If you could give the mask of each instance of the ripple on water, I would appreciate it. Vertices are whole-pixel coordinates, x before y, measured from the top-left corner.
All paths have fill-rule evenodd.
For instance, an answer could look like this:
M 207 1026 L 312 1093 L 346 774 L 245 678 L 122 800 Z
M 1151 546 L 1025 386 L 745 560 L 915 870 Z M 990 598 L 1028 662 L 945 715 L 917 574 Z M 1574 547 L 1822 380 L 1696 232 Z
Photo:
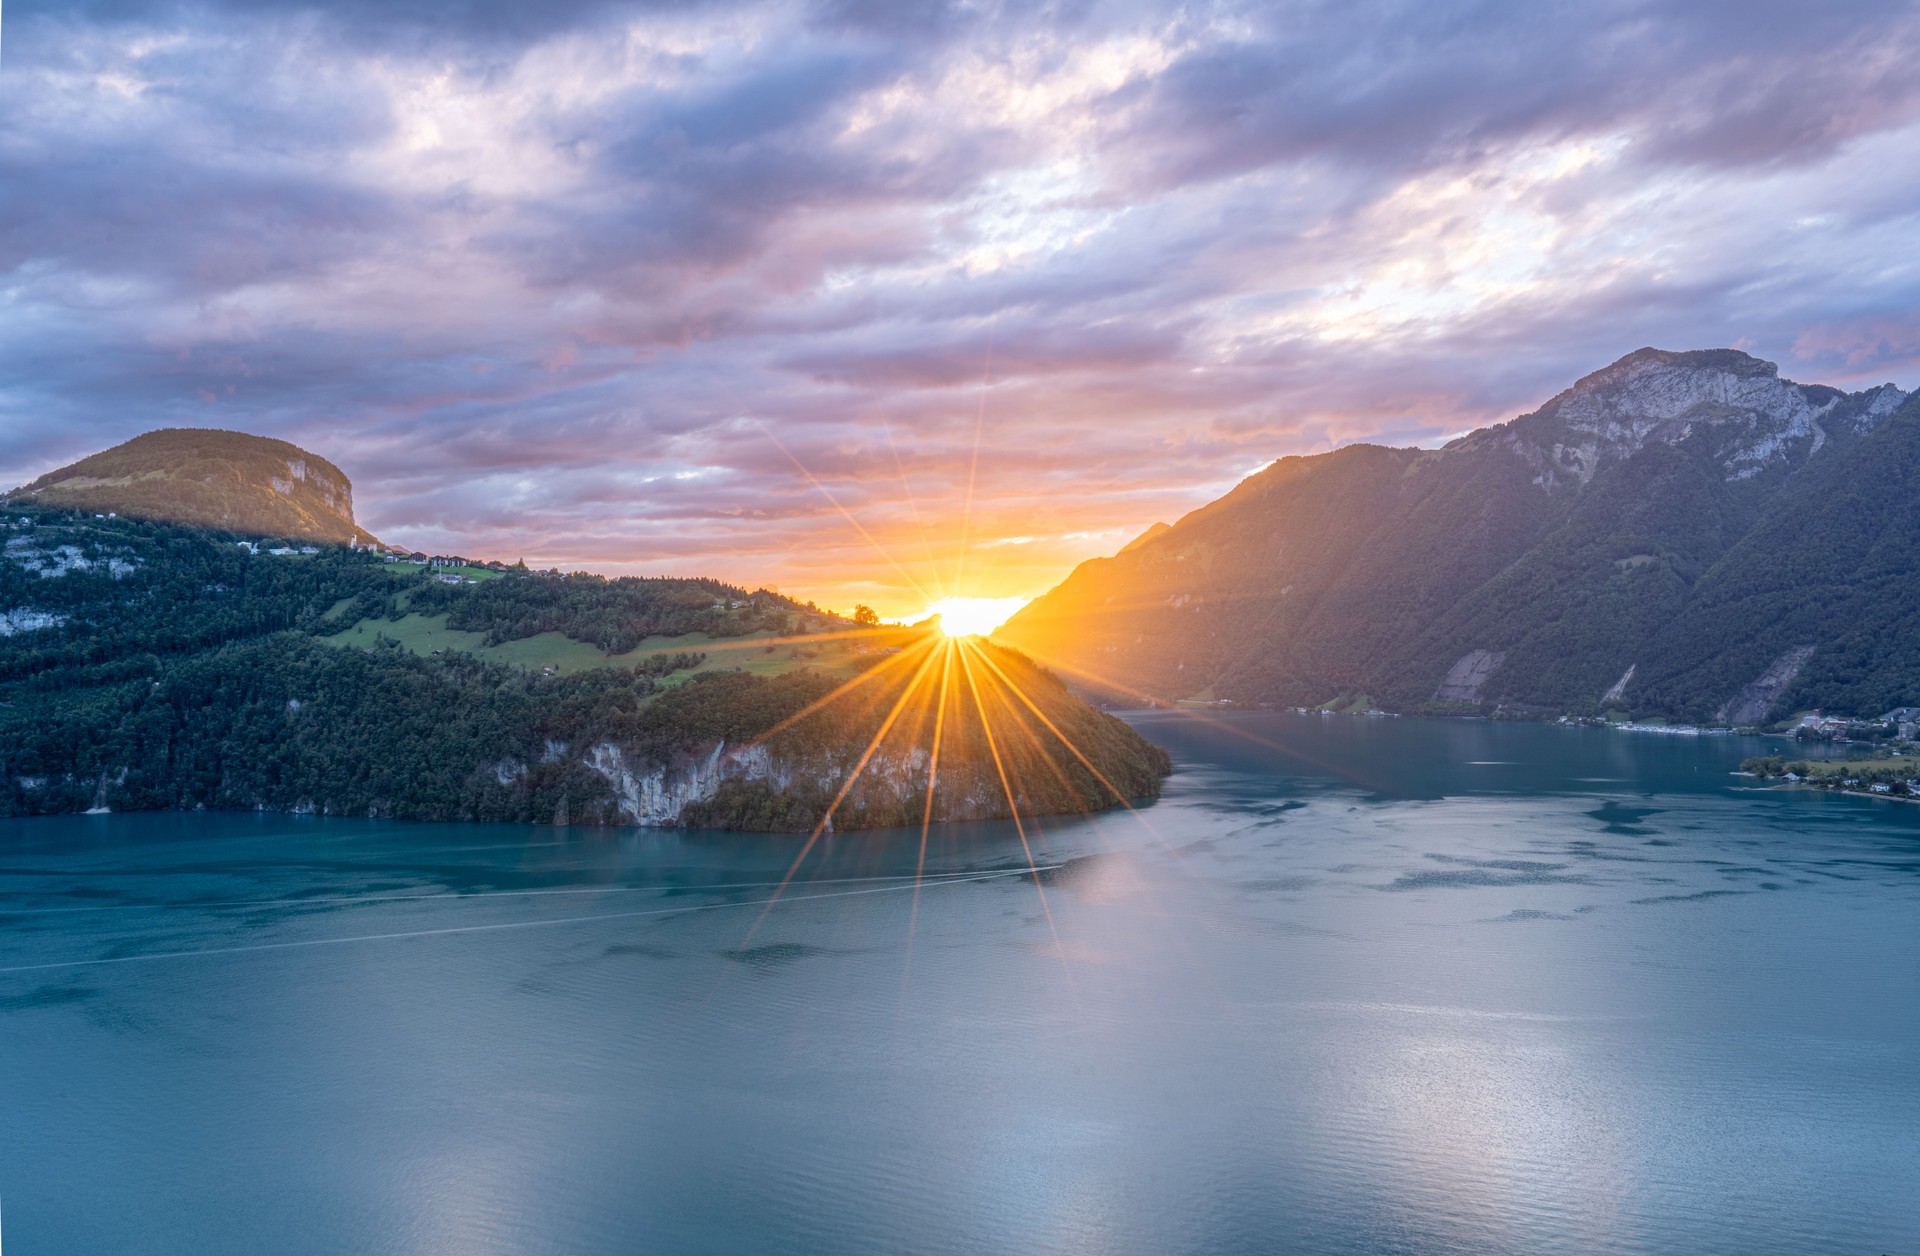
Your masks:
M 0 975 L 0 1167 L 10 1235 L 23 1251 L 418 1252 L 1244 1253 L 1769 1253 L 1920 1251 L 1920 943 L 1920 811 L 1735 793 L 1713 756 L 1752 753 L 1735 739 L 1640 739 L 1535 726 L 1251 717 L 1262 743 L 1148 716 L 1184 766 L 1152 808 L 1030 828 L 1038 888 L 1018 833 L 988 824 L 935 832 L 917 887 L 918 834 L 840 835 L 820 844 L 770 911 L 797 847 L 785 838 L 218 817 L 112 817 L 0 825 L 0 968 L 181 951 L 177 959 Z

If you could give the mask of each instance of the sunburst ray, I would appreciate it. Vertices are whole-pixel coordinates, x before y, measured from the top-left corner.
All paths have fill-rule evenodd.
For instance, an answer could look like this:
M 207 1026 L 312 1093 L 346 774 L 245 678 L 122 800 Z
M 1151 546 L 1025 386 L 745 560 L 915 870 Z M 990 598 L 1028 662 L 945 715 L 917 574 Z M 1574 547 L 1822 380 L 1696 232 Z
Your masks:
M 970 652 L 995 673 L 984 677 L 985 687 L 998 701 L 1007 714 L 1007 725 L 1022 733 L 1034 754 L 1052 773 L 1067 797 L 1087 803 L 1081 785 L 1073 780 L 1008 696 L 1006 691 L 1013 690 L 1030 709 L 1034 706 L 1012 680 L 994 664 L 992 659 L 972 641 L 963 639 L 958 646 Z M 1075 749 L 1064 735 L 1034 707 L 1034 711 L 1061 742 L 1071 750 Z M 1118 792 L 1096 771 L 1095 776 L 1118 796 Z
M 966 497 L 963 512 L 960 549 L 958 555 L 956 577 L 953 586 L 957 592 L 965 589 L 965 573 L 969 547 L 980 449 L 984 425 L 984 414 L 991 377 L 992 334 L 990 329 L 984 357 L 982 383 L 978 407 Z
M 743 941 L 742 946 L 747 945 L 790 884 L 818 840 L 831 826 L 835 813 L 850 793 L 871 760 L 918 689 L 935 659 L 930 652 L 918 670 L 905 686 L 872 738 L 849 773 L 818 823 L 813 828 L 794 861 Z
M 895 465 L 897 475 L 914 520 L 930 575 L 942 601 L 950 595 L 940 574 L 940 566 L 934 552 L 930 536 L 917 500 L 906 475 L 901 457 L 891 429 L 891 424 L 883 416 L 882 425 Z
M 935 799 L 947 708 L 950 698 L 953 662 L 958 650 L 958 642 L 949 638 L 941 644 L 942 670 L 939 693 L 935 701 L 934 724 L 930 745 L 928 774 L 918 848 L 902 979 L 904 987 L 910 976 L 919 901 Z
M 774 737 L 819 712 L 892 669 L 911 661 L 917 651 L 933 649 L 936 640 L 930 635 L 913 645 L 867 669 L 823 696 L 783 719 L 732 751 L 727 758 L 735 759 L 753 749 L 765 744 Z
M 1058 955 L 1064 967 L 1065 954 L 1025 828 L 1020 816 L 1018 803 L 1013 790 L 974 676 L 969 656 L 963 649 L 959 654 L 961 665 L 979 717 L 983 734 L 1009 807 L 1010 814 L 1031 871 L 1037 895 Z
M 1048 667 L 1077 677 L 1097 686 L 1144 701 L 1154 708 L 1167 710 L 1221 732 L 1265 747 L 1302 761 L 1335 775 L 1345 777 L 1370 788 L 1385 789 L 1389 783 L 1383 778 L 1372 779 L 1356 774 L 1352 769 L 1314 755 L 1296 746 L 1292 746 L 1258 735 L 1231 723 L 1211 717 L 1202 712 L 1179 706 L 1086 669 L 1035 651 L 1025 651 L 1036 661 Z
M 974 643 L 962 641 L 962 648 L 969 650 L 978 657 L 1059 741 L 1114 797 L 1117 802 L 1138 816 L 1138 810 L 1131 805 L 1131 799 L 1100 771 L 1069 737 L 1046 715 L 1017 682 L 1012 679 L 988 654 Z
M 920 583 L 867 529 L 800 460 L 769 428 L 766 434 L 796 468 L 860 534 L 908 583 L 927 603 L 934 600 Z
M 1093 764 L 1086 754 L 1047 716 L 1018 683 L 1001 668 L 984 649 L 969 641 L 963 641 L 961 646 L 972 648 L 980 659 L 1052 734 L 1113 797 L 1116 802 L 1184 869 L 1189 861 L 1152 823 L 1124 792 Z M 1078 789 L 1070 784 L 1063 769 L 1041 743 L 1039 738 L 1008 704 L 1016 726 L 1028 734 L 1036 751 L 1071 793 L 1078 795 Z

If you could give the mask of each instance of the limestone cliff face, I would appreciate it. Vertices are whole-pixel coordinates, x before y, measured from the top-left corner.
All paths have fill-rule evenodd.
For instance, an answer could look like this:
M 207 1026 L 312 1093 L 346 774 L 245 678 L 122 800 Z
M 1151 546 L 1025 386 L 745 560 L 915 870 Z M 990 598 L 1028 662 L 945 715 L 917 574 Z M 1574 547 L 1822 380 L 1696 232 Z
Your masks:
M 676 764 L 652 767 L 632 761 L 622 747 L 610 742 L 599 742 L 589 749 L 585 763 L 611 785 L 621 821 L 644 826 L 677 826 L 691 804 L 711 802 L 725 781 L 764 781 L 783 792 L 792 785 L 792 765 L 776 765 L 766 746 L 754 746 L 730 753 L 726 742 L 717 743 L 705 753 L 684 756 Z
M 1857 435 L 1870 430 L 1901 406 L 1908 394 L 1890 384 L 1853 395 L 1825 386 L 1799 384 L 1779 378 L 1777 366 L 1734 350 L 1670 352 L 1647 348 L 1587 376 L 1528 416 L 1463 437 L 1453 445 L 1465 451 L 1491 446 L 1512 449 L 1536 467 L 1536 482 L 1548 489 L 1584 487 L 1600 469 L 1626 461 L 1651 445 L 1701 441 L 1726 480 L 1746 480 L 1770 468 L 1801 466 L 1836 435 Z
M 9 502 L 119 514 L 130 518 L 191 525 L 248 536 L 282 537 L 340 544 L 369 544 L 375 539 L 355 523 L 351 481 L 335 464 L 288 442 L 241 433 L 206 429 L 162 429 L 148 433 L 43 476 L 7 495 Z
M 582 761 L 611 786 L 616 813 L 608 821 L 651 827 L 707 826 L 715 823 L 715 808 L 725 790 L 756 792 L 766 797 L 786 797 L 800 791 L 821 802 L 838 794 L 854 764 L 844 755 L 779 753 L 759 744 L 736 749 L 720 742 L 703 752 L 680 756 L 672 765 L 650 765 L 610 741 L 591 745 Z M 905 824 L 920 816 L 930 778 L 928 750 L 922 746 L 894 747 L 874 755 L 861 770 L 856 787 L 825 825 L 825 832 L 870 827 L 875 823 Z M 947 761 L 935 815 L 940 822 L 997 819 L 1007 816 L 1006 798 L 995 783 L 972 765 Z M 1025 779 L 1014 781 L 1015 797 L 1023 815 L 1085 809 L 1032 794 Z M 1142 797 L 1155 787 L 1137 780 L 1130 782 Z
M 724 785 L 758 785 L 776 794 L 788 794 L 798 782 L 818 793 L 831 794 L 843 783 L 848 766 L 828 756 L 797 757 L 790 753 L 776 754 L 763 744 L 734 748 L 721 741 L 702 753 L 682 755 L 672 764 L 647 766 L 610 741 L 591 746 L 584 762 L 612 785 L 620 821 L 645 826 L 669 827 L 684 824 L 691 810 L 714 801 Z M 919 795 L 925 784 L 926 753 L 916 748 L 906 752 L 875 755 L 862 772 L 861 785 L 864 791 L 891 790 L 900 802 Z
M 766 685 L 742 674 L 715 673 L 655 696 L 628 734 L 587 739 L 558 754 L 606 783 L 605 822 L 772 831 L 848 830 L 1025 816 L 1079 814 L 1157 795 L 1170 760 L 1127 725 L 1076 700 L 1059 680 L 1013 653 L 980 642 L 963 646 L 907 630 L 909 645 L 874 665 L 862 687 L 836 699 L 830 679 L 798 672 Z
M 1782 379 L 1775 365 L 1731 349 L 1675 352 L 1644 348 L 1580 380 L 1531 413 L 1430 450 L 1355 446 L 1312 457 L 1284 457 L 1213 503 L 1108 558 L 1087 562 L 994 635 L 1113 699 L 1202 700 L 1297 705 L 1365 695 L 1400 709 L 1591 710 L 1601 705 L 1701 719 L 1723 712 L 1761 721 L 1779 704 L 1880 703 L 1886 677 L 1920 674 L 1920 649 L 1905 629 L 1901 578 L 1920 574 L 1909 536 L 1920 536 L 1920 507 L 1907 478 L 1920 475 L 1920 400 L 1890 383 L 1858 393 Z M 1843 649 L 1838 640 L 1867 623 L 1883 625 Z

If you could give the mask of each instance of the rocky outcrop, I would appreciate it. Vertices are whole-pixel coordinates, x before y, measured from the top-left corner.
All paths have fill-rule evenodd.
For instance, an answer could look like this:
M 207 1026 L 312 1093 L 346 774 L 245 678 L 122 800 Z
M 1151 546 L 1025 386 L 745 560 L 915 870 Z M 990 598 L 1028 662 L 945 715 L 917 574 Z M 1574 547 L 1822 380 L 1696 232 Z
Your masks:
M 1615 683 L 1603 694 L 1600 701 L 1603 707 L 1619 702 L 1624 696 L 1627 687 L 1632 680 L 1638 664 L 1631 664 Z
M 857 760 L 833 752 L 815 752 L 797 758 L 755 743 L 735 750 L 720 742 L 701 753 L 681 755 L 670 765 L 653 765 L 611 741 L 592 744 L 581 762 L 606 781 L 613 794 L 613 813 L 600 820 L 651 827 L 710 826 L 715 800 L 731 789 L 736 801 L 746 792 L 768 798 L 805 792 L 820 805 L 840 794 Z M 860 768 L 856 786 L 823 823 L 823 832 L 870 827 L 877 815 L 896 825 L 920 817 L 931 778 L 929 749 L 920 745 L 900 745 L 869 757 Z M 941 764 L 941 790 L 933 818 L 939 821 L 999 819 L 1007 815 L 1007 803 L 997 778 L 978 764 L 950 758 Z M 1022 814 L 1046 814 L 1087 809 L 1033 792 L 1035 781 L 1014 774 L 1014 796 Z M 1144 794 L 1153 788 L 1136 777 L 1128 782 Z M 1169 770 L 1165 763 L 1149 765 L 1150 774 Z
M 1760 677 L 1741 688 L 1719 711 L 1718 718 L 1723 723 L 1734 725 L 1757 724 L 1765 719 L 1780 696 L 1799 674 L 1814 653 L 1814 645 L 1802 645 L 1788 651 L 1776 659 Z
M 28 536 L 8 539 L 0 553 L 7 561 L 41 578 L 54 579 L 66 576 L 69 572 L 103 570 L 116 580 L 132 574 L 138 567 L 138 560 L 124 555 L 99 552 L 98 547 L 90 554 L 78 545 L 41 545 Z
M 235 432 L 206 429 L 160 429 L 46 474 L 5 496 L 9 502 L 114 514 L 150 521 L 183 524 L 254 537 L 286 537 L 341 544 L 371 544 L 375 539 L 355 523 L 351 481 L 335 464 L 287 442 Z
M 0 612 L 0 636 L 10 636 L 18 633 L 31 632 L 59 626 L 67 621 L 68 616 L 21 607 Z
M 1735 481 L 1751 478 L 1772 467 L 1798 466 L 1819 451 L 1834 433 L 1860 434 L 1894 412 L 1909 395 L 1890 384 L 1857 394 L 1780 379 L 1776 365 L 1734 350 L 1674 352 L 1645 348 L 1587 376 L 1528 416 L 1460 438 L 1452 447 L 1471 449 L 1495 446 L 1513 450 L 1535 467 L 1535 482 L 1549 491 L 1587 486 L 1602 468 L 1623 462 L 1653 444 L 1675 444 L 1705 436 L 1724 479 Z
M 1482 688 L 1504 659 L 1504 654 L 1483 649 L 1476 649 L 1461 657 L 1452 667 L 1434 694 L 1434 700 L 1448 702 L 1478 702 Z
M 626 822 L 647 826 L 676 826 L 690 804 L 711 801 L 724 781 L 766 781 L 782 792 L 791 784 L 791 770 L 777 768 L 766 746 L 753 746 L 731 755 L 723 741 L 703 755 L 686 756 L 673 765 L 648 768 L 632 762 L 620 746 L 602 741 L 591 747 L 584 762 L 611 784 L 620 815 Z

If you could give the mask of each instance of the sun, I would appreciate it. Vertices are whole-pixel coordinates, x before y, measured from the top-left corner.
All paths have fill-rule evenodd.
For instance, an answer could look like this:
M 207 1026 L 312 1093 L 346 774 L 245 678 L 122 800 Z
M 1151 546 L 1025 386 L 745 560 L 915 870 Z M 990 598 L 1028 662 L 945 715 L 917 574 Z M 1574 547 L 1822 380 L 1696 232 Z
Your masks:
M 964 597 L 943 597 L 928 605 L 925 615 L 939 617 L 941 630 L 948 637 L 986 636 L 1003 624 L 1032 599 L 1021 597 L 995 598 Z

